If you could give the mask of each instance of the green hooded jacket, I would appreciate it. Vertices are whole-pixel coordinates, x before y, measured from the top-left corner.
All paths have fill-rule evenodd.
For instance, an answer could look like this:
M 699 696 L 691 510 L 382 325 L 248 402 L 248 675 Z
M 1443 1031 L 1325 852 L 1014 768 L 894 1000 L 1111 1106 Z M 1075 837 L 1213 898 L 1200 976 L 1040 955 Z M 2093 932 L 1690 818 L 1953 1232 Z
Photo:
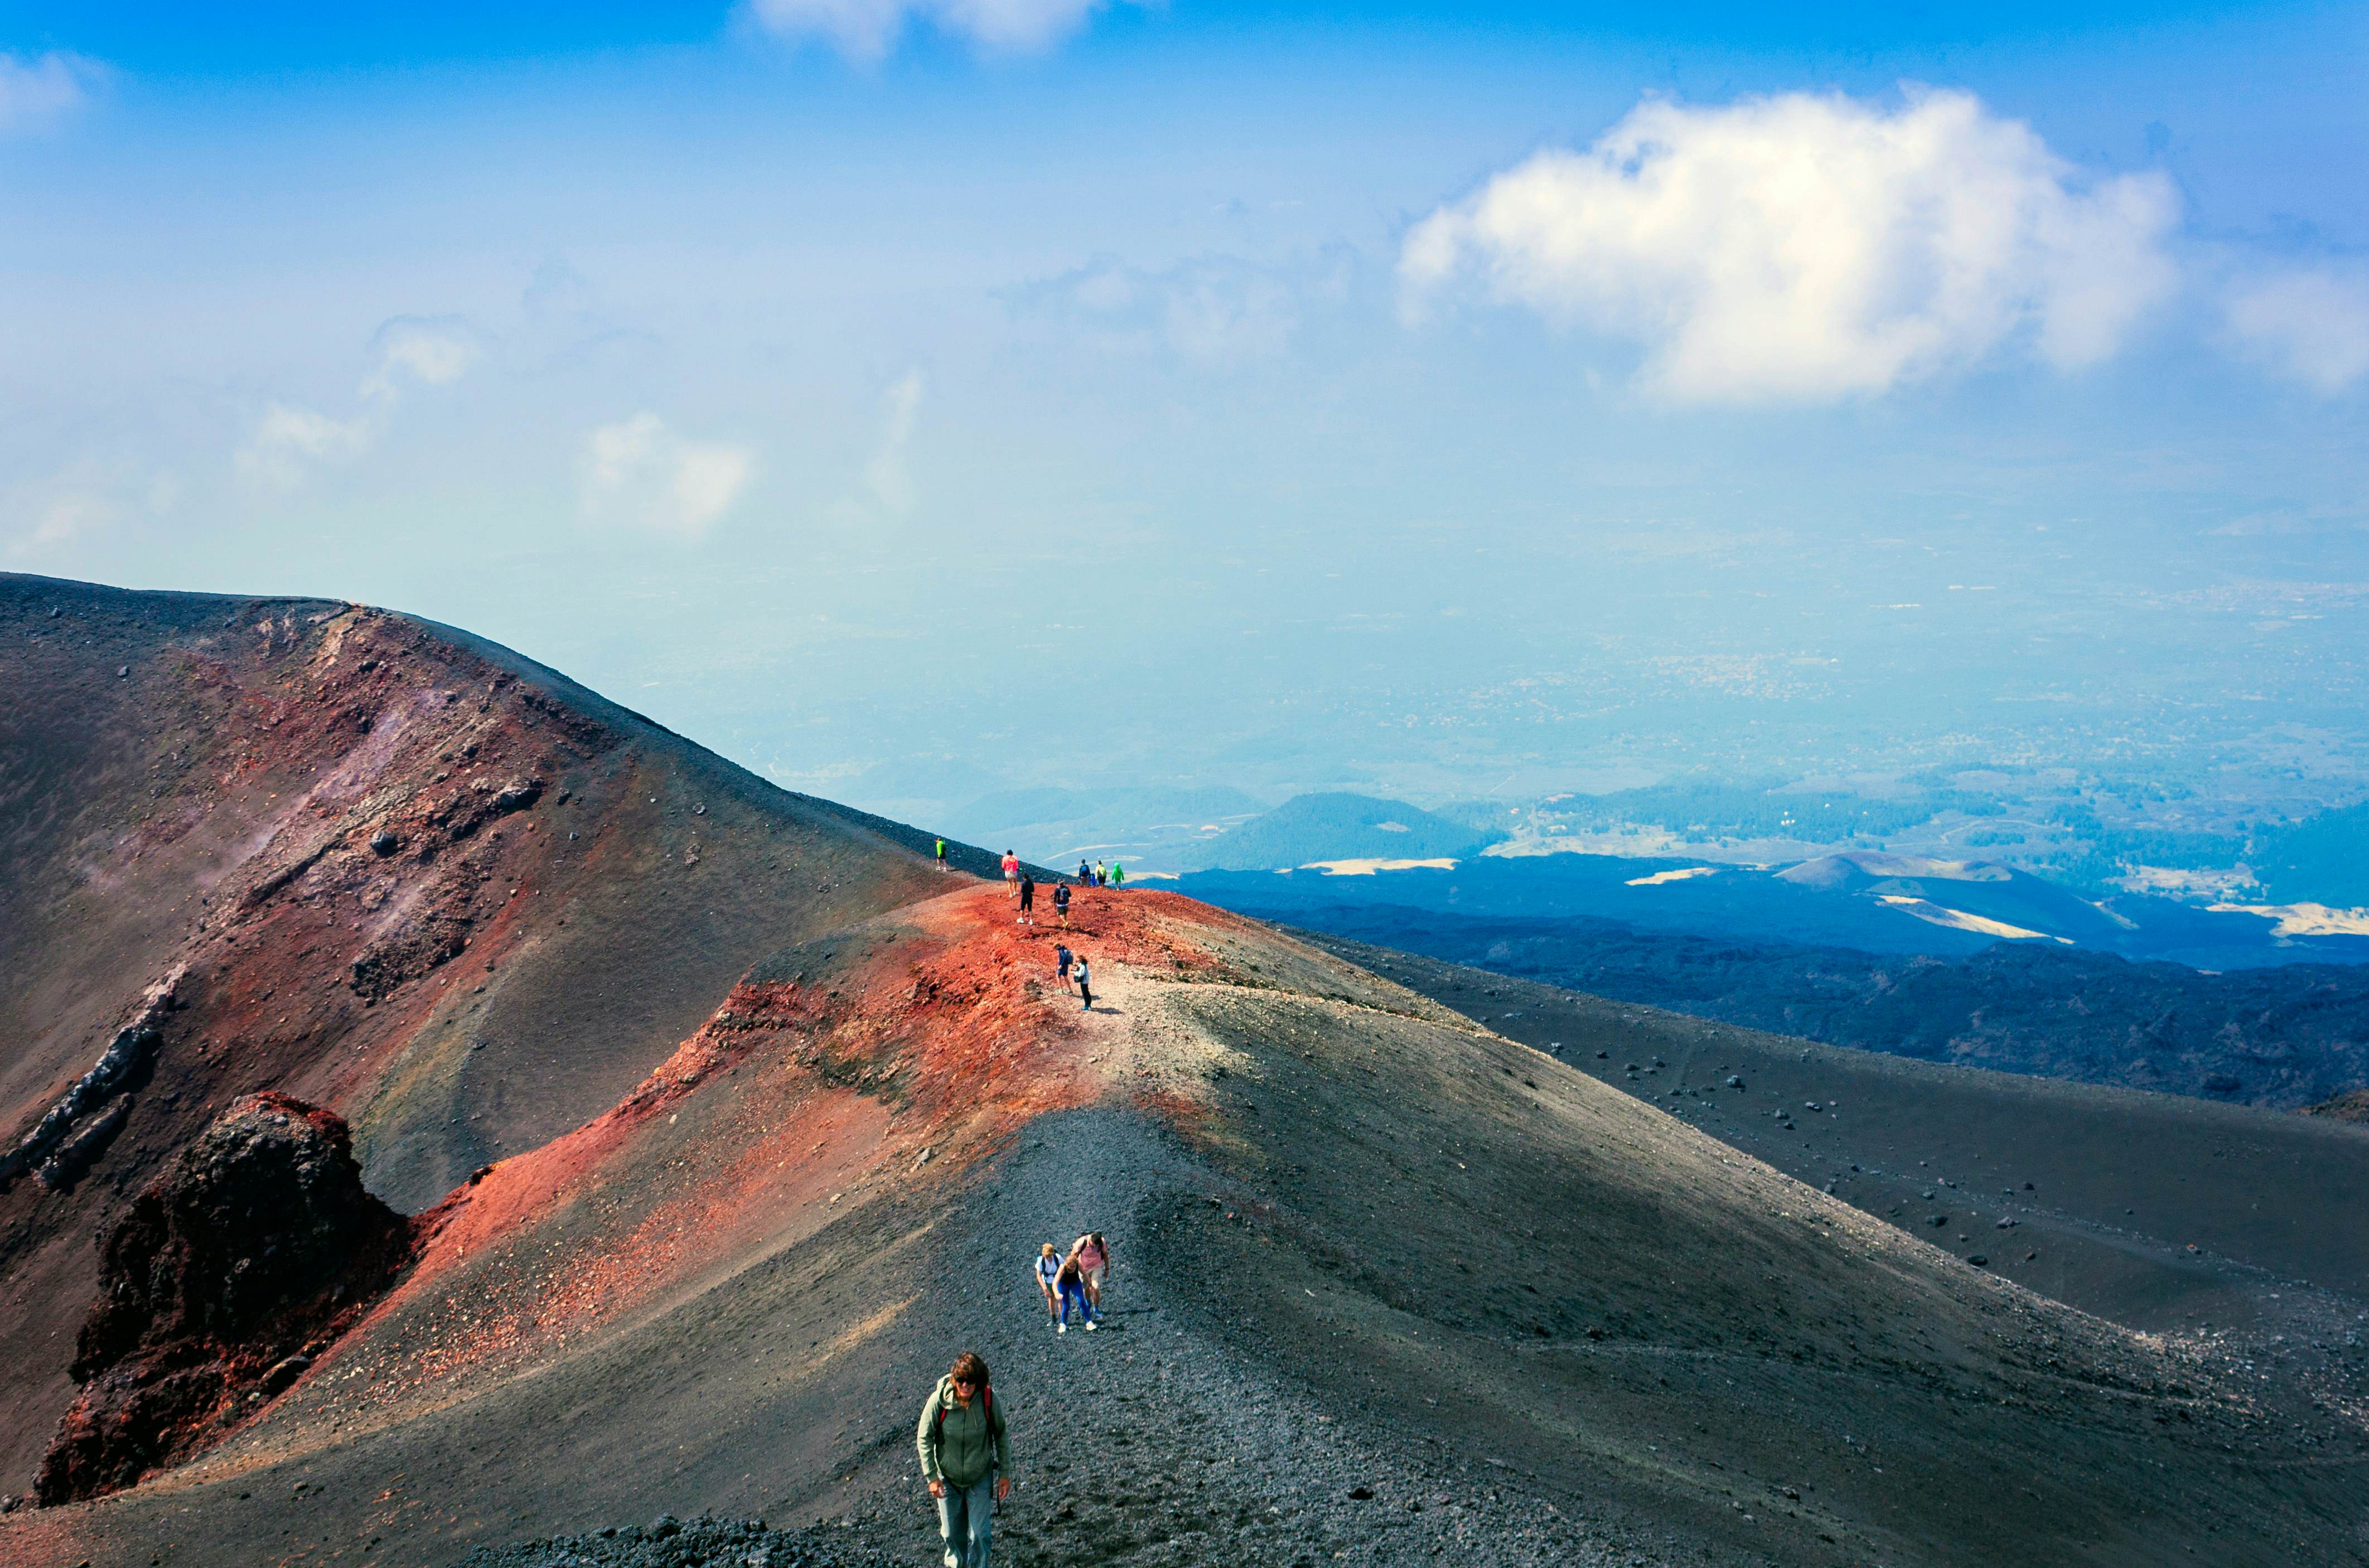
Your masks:
M 1001 1402 L 989 1391 L 984 1401 L 977 1392 L 967 1408 L 956 1403 L 949 1376 L 942 1378 L 923 1406 L 916 1429 L 916 1445 L 924 1481 L 943 1480 L 957 1490 L 969 1489 L 990 1474 L 1009 1471 L 1007 1432 Z

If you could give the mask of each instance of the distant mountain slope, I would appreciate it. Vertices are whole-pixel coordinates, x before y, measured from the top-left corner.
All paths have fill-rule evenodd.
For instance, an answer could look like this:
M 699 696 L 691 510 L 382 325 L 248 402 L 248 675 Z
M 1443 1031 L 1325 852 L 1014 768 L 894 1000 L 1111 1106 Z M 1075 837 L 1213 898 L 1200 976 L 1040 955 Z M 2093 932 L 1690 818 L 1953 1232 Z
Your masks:
M 1997 942 L 1962 958 L 1877 955 L 1840 948 L 1745 943 L 1644 931 L 1606 921 L 1477 919 L 1370 904 L 1292 909 L 1290 921 L 1328 933 L 1598 995 L 1825 1043 L 1957 1065 L 2294 1109 L 2369 1083 L 2369 968 L 2354 966 L 2293 966 L 2216 974 L 2043 944 Z
M 1455 859 L 1474 854 L 1502 837 L 1422 810 L 1406 803 L 1338 791 L 1301 795 L 1217 838 L 1184 852 L 1187 866 L 1247 870 L 1295 867 L 1327 862 Z

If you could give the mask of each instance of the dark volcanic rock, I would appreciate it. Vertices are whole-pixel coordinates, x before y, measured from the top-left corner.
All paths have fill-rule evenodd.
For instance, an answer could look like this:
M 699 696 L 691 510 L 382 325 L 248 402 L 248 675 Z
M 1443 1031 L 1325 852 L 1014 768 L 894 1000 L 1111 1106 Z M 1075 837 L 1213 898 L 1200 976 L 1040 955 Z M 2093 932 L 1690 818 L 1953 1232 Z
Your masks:
M 2308 1108 L 2308 1115 L 2357 1123 L 2369 1124 L 2369 1089 L 2358 1089 L 2340 1095 Z
M 177 991 L 186 971 L 179 967 L 148 989 L 135 1015 L 119 1030 L 97 1062 L 70 1087 L 15 1148 L 0 1155 L 0 1187 L 51 1155 L 74 1131 L 75 1122 L 125 1091 L 146 1067 L 163 1038 L 163 1022 L 178 1005 Z M 118 1115 L 113 1125 L 88 1143 L 78 1134 L 74 1141 L 82 1147 L 83 1162 L 101 1149 L 121 1119 Z M 71 1160 L 58 1167 L 62 1174 L 79 1168 Z
M 84 1390 L 62 1422 L 39 1478 L 40 1498 L 49 1505 L 121 1488 L 220 1439 L 254 1406 L 246 1396 L 280 1391 L 391 1282 L 412 1254 L 412 1224 L 363 1189 L 345 1124 L 332 1114 L 269 1091 L 241 1099 L 180 1154 L 139 1197 L 102 1246 L 100 1296 L 80 1331 L 72 1375 Z

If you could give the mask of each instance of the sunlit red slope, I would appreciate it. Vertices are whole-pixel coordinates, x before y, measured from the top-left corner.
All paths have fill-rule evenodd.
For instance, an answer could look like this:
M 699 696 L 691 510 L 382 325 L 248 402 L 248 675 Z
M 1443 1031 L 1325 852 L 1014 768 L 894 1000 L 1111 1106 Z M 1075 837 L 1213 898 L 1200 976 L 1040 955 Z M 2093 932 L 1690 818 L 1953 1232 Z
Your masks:
M 940 889 L 916 833 L 779 790 L 506 650 L 408 617 L 333 602 L 129 592 L 9 575 L 0 578 L 0 1150 L 17 1147 L 135 1023 L 153 1027 L 126 1080 L 72 1123 L 84 1172 L 37 1173 L 58 1148 L 36 1149 L 0 1202 L 0 1494 L 23 1492 L 72 1391 L 63 1371 L 95 1280 L 92 1239 L 162 1162 L 242 1091 L 281 1089 L 348 1117 L 372 1188 L 402 1209 L 432 1204 L 485 1162 L 542 1145 L 613 1104 L 703 1021 L 752 961 L 784 944 Z M 143 995 L 168 979 L 173 995 L 143 1014 Z

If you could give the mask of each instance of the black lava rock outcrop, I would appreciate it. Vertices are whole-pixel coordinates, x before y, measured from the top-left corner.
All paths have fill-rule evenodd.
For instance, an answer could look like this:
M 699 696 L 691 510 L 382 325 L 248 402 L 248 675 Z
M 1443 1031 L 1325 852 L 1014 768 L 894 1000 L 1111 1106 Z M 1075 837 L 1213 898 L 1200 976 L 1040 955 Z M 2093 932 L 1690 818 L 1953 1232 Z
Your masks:
M 100 1295 L 81 1329 L 71 1373 L 83 1391 L 62 1422 L 39 1479 L 39 1497 L 49 1505 L 117 1490 L 211 1445 L 288 1384 L 391 1283 L 414 1253 L 412 1223 L 364 1190 L 345 1123 L 330 1113 L 269 1091 L 242 1098 L 173 1161 L 102 1243 Z
M 651 1524 L 479 1550 L 462 1560 L 453 1568 L 714 1568 L 729 1563 L 734 1568 L 894 1568 L 902 1562 L 845 1538 L 844 1532 L 823 1528 L 786 1531 L 768 1528 L 762 1522 L 703 1517 L 681 1521 L 663 1515 Z

